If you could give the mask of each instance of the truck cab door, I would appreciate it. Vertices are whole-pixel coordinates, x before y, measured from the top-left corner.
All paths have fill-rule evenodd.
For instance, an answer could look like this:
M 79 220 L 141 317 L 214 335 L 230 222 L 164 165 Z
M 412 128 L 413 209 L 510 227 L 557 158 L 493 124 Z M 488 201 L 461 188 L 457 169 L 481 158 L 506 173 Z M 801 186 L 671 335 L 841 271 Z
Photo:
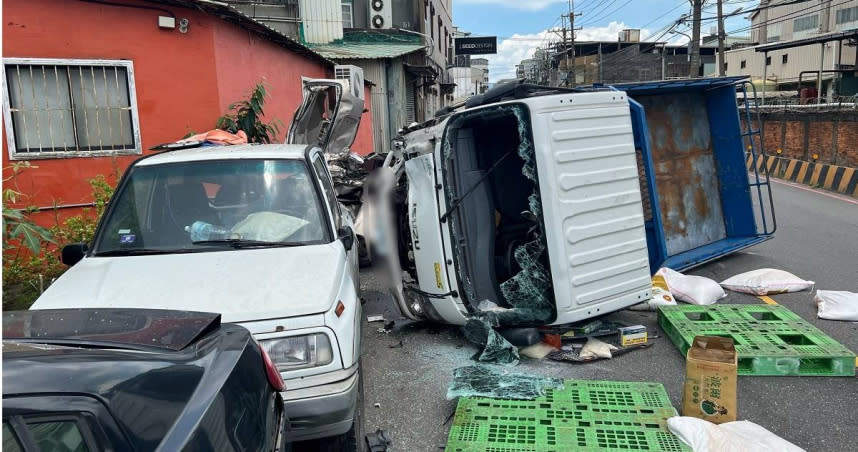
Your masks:
M 286 139 L 286 144 L 303 144 L 318 145 L 326 154 L 339 155 L 347 153 L 356 136 L 365 102 L 348 86 L 348 82 L 342 80 L 302 78 L 302 103 L 296 111 L 290 126 Z

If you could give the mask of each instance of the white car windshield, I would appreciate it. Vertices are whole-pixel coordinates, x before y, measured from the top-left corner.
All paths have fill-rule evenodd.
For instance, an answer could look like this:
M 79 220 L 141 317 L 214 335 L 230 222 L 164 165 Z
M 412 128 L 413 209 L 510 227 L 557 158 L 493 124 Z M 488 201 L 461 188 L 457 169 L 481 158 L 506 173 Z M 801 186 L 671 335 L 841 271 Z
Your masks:
M 94 251 L 95 255 L 139 251 L 201 251 L 219 245 L 251 244 L 255 246 L 322 243 L 330 239 L 319 197 L 306 164 L 301 160 L 260 160 L 197 161 L 182 163 L 134 167 L 112 201 L 113 205 L 98 234 Z

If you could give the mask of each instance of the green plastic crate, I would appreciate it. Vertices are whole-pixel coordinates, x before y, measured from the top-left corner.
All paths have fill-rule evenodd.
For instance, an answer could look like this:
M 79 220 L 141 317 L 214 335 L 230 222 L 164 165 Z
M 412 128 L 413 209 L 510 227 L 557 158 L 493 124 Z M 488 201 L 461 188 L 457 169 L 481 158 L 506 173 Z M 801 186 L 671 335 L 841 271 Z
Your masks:
M 543 452 L 579 451 L 658 451 L 681 452 L 690 450 L 668 431 L 665 421 L 676 414 L 662 385 L 653 383 L 635 383 L 602 381 L 565 380 L 563 390 L 547 390 L 544 396 L 531 401 L 460 397 L 445 452 L 495 452 L 520 451 Z
M 663 306 L 659 308 L 658 324 L 685 357 L 695 336 L 704 335 L 728 337 L 734 340 L 738 356 L 738 374 L 762 376 L 855 376 L 855 354 L 791 311 L 780 305 L 736 305 L 725 304 L 705 306 L 687 305 Z

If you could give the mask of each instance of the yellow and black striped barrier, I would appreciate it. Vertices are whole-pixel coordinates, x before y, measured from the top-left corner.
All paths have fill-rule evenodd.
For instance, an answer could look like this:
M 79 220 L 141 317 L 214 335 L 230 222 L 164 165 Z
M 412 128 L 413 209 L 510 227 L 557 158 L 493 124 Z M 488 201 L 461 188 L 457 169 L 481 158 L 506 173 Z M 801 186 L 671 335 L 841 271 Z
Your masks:
M 755 162 L 750 153 L 747 157 L 747 168 L 752 171 L 755 164 L 758 171 L 763 173 L 767 167 L 770 176 L 836 192 L 858 198 L 858 169 L 828 164 L 791 159 L 778 156 L 768 156 L 758 155 Z

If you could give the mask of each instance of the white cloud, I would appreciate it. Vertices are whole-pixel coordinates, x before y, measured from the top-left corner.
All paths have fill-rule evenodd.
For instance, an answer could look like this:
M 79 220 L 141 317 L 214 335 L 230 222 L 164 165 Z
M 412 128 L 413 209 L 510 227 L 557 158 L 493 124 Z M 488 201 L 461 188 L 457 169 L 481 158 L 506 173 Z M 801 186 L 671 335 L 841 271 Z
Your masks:
M 515 65 L 519 64 L 521 60 L 531 58 L 537 48 L 542 47 L 553 41 L 560 41 L 559 32 L 544 30 L 538 33 L 526 34 L 515 34 L 505 39 L 499 39 L 497 55 L 485 55 L 489 62 L 489 75 L 492 82 L 502 79 L 515 78 Z M 618 32 L 629 27 L 622 23 L 612 22 L 604 27 L 586 27 L 576 32 L 576 41 L 616 41 L 618 37 Z M 644 29 L 640 31 L 642 40 L 650 35 L 650 30 Z M 485 1 L 483 0 L 466 0 L 470 1 Z
M 566 3 L 566 0 L 454 0 L 459 4 L 490 4 L 510 8 L 523 10 L 536 11 L 544 9 L 553 4 Z

